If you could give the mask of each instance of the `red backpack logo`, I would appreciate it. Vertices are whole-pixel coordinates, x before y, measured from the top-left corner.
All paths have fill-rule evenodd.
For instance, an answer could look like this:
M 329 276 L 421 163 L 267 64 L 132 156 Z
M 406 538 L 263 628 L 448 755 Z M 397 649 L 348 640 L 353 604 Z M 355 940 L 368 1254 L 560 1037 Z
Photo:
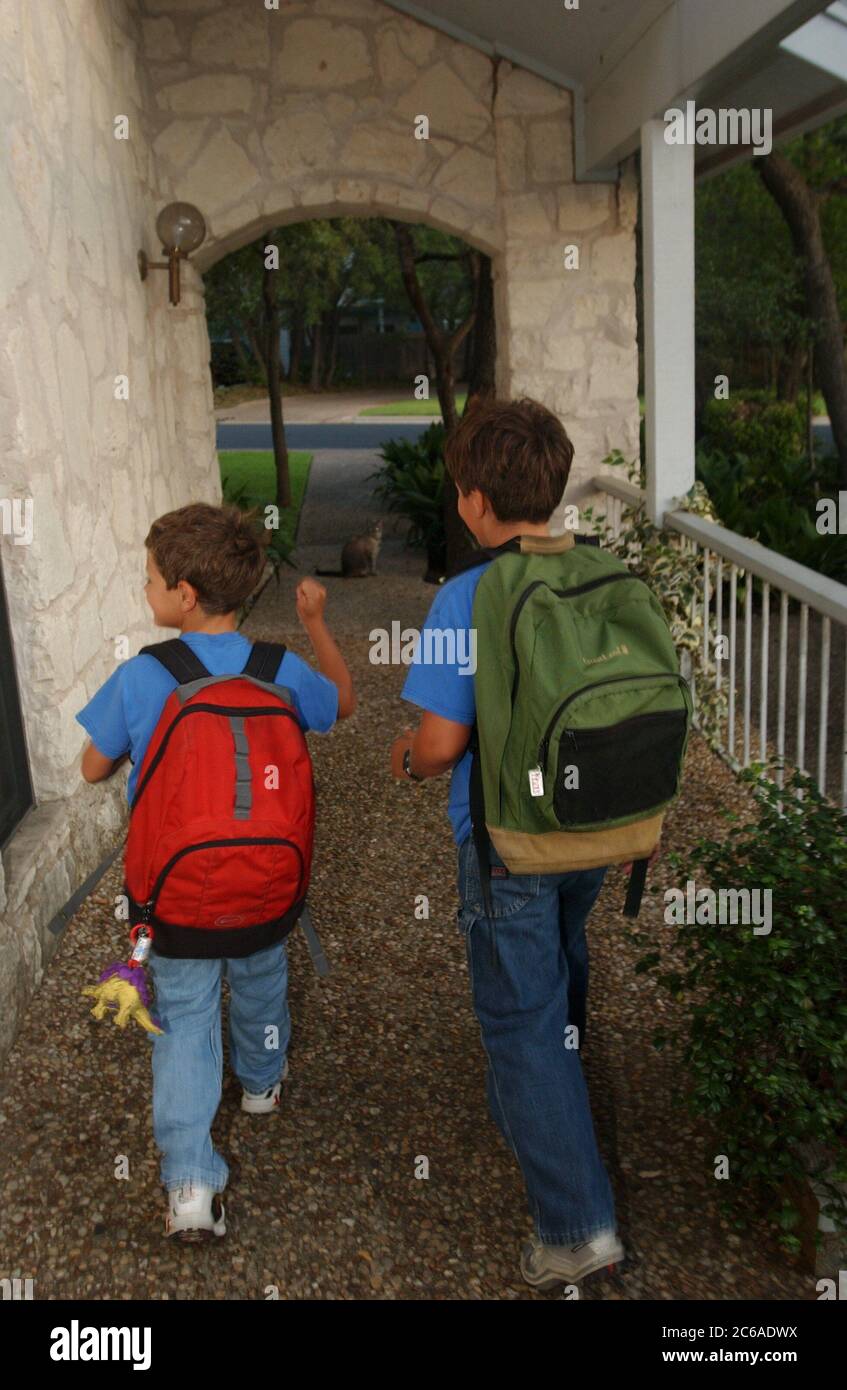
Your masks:
M 150 925 L 156 950 L 164 956 L 191 958 L 242 957 L 265 948 L 287 936 L 304 910 L 311 869 L 315 813 L 313 768 L 305 736 L 287 690 L 273 683 L 286 647 L 257 642 L 242 673 L 213 678 L 184 641 L 175 639 L 141 649 L 158 660 L 180 684 L 168 697 L 142 763 L 131 808 L 125 859 L 125 880 L 131 922 Z

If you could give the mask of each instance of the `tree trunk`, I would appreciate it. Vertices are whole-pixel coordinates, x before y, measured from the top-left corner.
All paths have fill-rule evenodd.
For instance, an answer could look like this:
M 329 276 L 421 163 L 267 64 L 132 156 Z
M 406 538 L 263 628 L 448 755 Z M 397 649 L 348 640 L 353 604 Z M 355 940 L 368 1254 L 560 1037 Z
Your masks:
M 466 412 L 473 399 L 490 397 L 495 394 L 496 356 L 496 325 L 492 265 L 491 258 L 482 253 L 476 253 L 478 260 L 478 270 L 476 278 L 475 317 L 471 359 L 468 373 Z
M 284 428 L 282 407 L 279 312 L 276 300 L 274 278 L 277 272 L 265 266 L 263 274 L 263 297 L 265 313 L 267 373 L 270 410 L 276 477 L 276 502 L 279 507 L 290 507 L 291 497 L 288 452 Z
M 312 334 L 311 351 L 312 355 L 310 381 L 310 389 L 317 393 L 320 389 L 322 362 L 322 326 L 320 322 L 316 322 L 312 328 Z
M 340 310 L 336 307 L 325 316 L 326 321 L 325 326 L 327 333 L 326 362 L 324 377 L 324 386 L 328 388 L 332 385 L 337 363 L 337 352 L 340 317 Z
M 264 355 L 254 326 L 252 322 L 248 322 L 245 329 L 245 333 L 256 363 L 259 369 L 260 379 L 263 385 L 268 386 L 268 371 Z
M 298 312 L 294 317 L 291 332 L 291 342 L 288 379 L 292 383 L 299 383 L 302 361 L 305 333 L 304 324 L 302 314 Z
M 426 300 L 416 270 L 414 237 L 405 223 L 393 222 L 402 278 L 411 304 L 423 328 L 428 348 L 434 363 L 438 396 L 446 433 L 450 433 L 459 421 L 455 398 L 454 359 L 457 350 L 474 325 L 474 312 L 449 336 L 438 327 Z M 457 510 L 458 495 L 454 482 L 445 477 L 443 514 L 446 540 L 446 571 L 447 575 L 471 546 L 470 538 Z
M 801 387 L 804 383 L 804 373 L 806 350 L 804 343 L 787 343 L 784 352 L 778 357 L 776 371 L 776 394 L 778 400 L 794 403 L 798 397 Z
M 833 275 L 824 244 L 820 218 L 820 197 L 807 183 L 800 171 L 782 154 L 775 152 L 753 161 L 763 183 L 779 207 L 788 225 L 796 253 L 803 260 L 807 316 L 814 326 L 814 373 L 825 398 L 839 463 L 839 487 L 847 490 L 847 368 L 844 337 Z

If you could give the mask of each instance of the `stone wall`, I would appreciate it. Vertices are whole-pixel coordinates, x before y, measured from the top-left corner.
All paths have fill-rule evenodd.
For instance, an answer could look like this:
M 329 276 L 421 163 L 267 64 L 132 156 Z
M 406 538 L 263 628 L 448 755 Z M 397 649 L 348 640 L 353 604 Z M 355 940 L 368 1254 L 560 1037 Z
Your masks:
M 573 183 L 571 95 L 371 0 L 296 0 L 273 11 L 253 0 L 5 0 L 0 7 L 0 111 L 5 139 L 0 165 L 4 234 L 0 246 L 0 498 L 33 498 L 35 529 L 30 546 L 0 538 L 37 804 L 4 852 L 0 888 L 0 1056 L 55 944 L 49 920 L 115 841 L 124 817 L 123 779 L 93 788 L 81 783 L 77 767 L 84 735 L 72 716 L 115 667 L 118 638 L 133 652 L 154 636 L 143 598 L 143 538 L 153 516 L 191 499 L 219 496 L 202 273 L 220 258 L 276 225 L 316 216 L 386 214 L 443 227 L 494 258 L 501 393 L 537 395 L 558 410 L 578 446 L 570 499 L 585 500 L 585 484 L 611 446 L 637 448 L 634 258 L 635 187 L 630 173 L 617 186 Z M 177 198 L 197 203 L 207 222 L 208 238 L 182 275 L 182 302 L 170 307 L 165 273 L 138 279 L 137 250 L 161 259 L 153 224 L 160 207 Z M 563 257 L 570 244 L 579 247 L 579 269 L 565 269 Z M 128 117 L 130 139 L 115 139 L 114 121 Z M 429 119 L 429 139 L 414 138 L 419 116 Z M 116 397 L 116 377 L 127 377 L 128 399 Z
M 36 805 L 5 849 L 0 880 L 0 1058 L 10 1045 L 22 1010 L 58 940 L 47 928 L 52 917 L 118 838 L 125 812 L 124 776 L 95 788 L 81 782 L 78 769 L 84 734 L 73 715 L 115 668 L 115 640 L 126 635 L 131 652 L 156 635 L 143 597 L 144 535 L 154 515 L 195 497 L 217 498 L 209 357 L 201 280 L 189 270 L 180 307 L 167 304 L 167 276 L 157 272 L 143 285 L 135 265 L 140 246 L 157 256 L 155 166 L 142 119 L 150 99 L 139 57 L 136 6 L 124 0 L 4 0 L 0 10 L 0 121 L 4 134 L 0 173 L 3 232 L 0 248 L 0 498 L 33 498 L 33 542 L 19 546 L 6 534 L 0 540 Z M 114 138 L 114 118 L 128 116 L 130 139 Z M 115 399 L 115 378 L 126 375 L 129 399 Z

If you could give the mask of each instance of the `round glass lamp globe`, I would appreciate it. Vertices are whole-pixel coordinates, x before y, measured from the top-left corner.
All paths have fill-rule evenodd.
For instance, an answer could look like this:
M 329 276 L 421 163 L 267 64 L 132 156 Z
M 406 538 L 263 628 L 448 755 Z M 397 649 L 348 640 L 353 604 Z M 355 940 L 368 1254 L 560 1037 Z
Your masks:
M 164 250 L 168 252 L 179 250 L 183 255 L 188 255 L 199 247 L 206 235 L 206 225 L 201 212 L 192 204 L 185 202 L 174 202 L 162 209 L 156 220 L 156 229 Z

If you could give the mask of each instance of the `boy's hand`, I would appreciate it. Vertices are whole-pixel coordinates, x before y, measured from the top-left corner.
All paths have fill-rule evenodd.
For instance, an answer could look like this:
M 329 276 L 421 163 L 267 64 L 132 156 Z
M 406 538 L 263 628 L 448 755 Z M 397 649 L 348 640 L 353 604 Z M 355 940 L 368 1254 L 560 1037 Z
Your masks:
M 323 617 L 327 594 L 325 587 L 311 578 L 304 578 L 297 587 L 296 594 L 296 604 L 298 615 L 302 622 L 306 623 Z

